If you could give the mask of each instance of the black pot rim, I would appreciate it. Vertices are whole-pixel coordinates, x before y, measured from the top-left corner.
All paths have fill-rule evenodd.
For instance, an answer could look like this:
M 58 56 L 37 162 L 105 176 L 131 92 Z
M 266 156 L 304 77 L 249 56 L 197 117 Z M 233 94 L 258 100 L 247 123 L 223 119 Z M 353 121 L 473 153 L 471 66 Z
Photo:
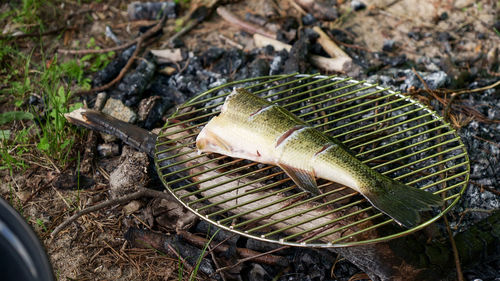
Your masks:
M 21 260 L 23 264 L 22 266 L 14 264 L 13 267 L 28 268 L 26 274 L 33 278 L 26 281 L 32 280 L 49 281 L 55 280 L 52 269 L 45 251 L 41 243 L 35 233 L 20 214 L 13 208 L 2 198 L 0 198 L 0 237 L 4 242 L 9 244 L 10 251 L 0 251 L 0 255 L 6 255 L 7 261 L 10 258 L 14 259 L 12 255 L 16 256 L 17 260 Z

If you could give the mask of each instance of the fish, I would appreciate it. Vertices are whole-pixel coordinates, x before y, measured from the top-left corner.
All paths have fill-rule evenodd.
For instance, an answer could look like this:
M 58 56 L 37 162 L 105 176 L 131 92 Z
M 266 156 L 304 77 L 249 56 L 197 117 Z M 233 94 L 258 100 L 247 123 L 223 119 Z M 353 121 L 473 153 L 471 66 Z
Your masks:
M 441 196 L 402 183 L 379 173 L 355 157 L 353 152 L 338 140 L 318 130 L 284 108 L 254 94 L 243 88 L 236 88 L 226 98 L 221 108 L 220 114 L 210 119 L 196 137 L 196 146 L 199 153 L 215 153 L 262 163 L 279 166 L 293 181 L 301 189 L 313 195 L 320 195 L 321 191 L 317 187 L 316 178 L 321 178 L 344 185 L 360 193 L 374 207 L 394 219 L 399 225 L 409 228 L 417 226 L 420 221 L 420 213 L 443 204 Z

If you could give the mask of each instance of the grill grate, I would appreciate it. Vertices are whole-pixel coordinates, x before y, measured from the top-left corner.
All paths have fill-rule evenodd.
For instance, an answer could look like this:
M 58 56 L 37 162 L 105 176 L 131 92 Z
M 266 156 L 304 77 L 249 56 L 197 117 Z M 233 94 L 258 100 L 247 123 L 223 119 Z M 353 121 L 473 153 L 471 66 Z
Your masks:
M 182 204 L 202 218 L 220 227 L 255 239 L 289 245 L 319 247 L 341 247 L 384 241 L 404 235 L 425 227 L 438 219 L 456 203 L 465 189 L 469 176 L 469 160 L 464 146 L 456 132 L 437 114 L 418 102 L 390 89 L 351 79 L 332 76 L 292 74 L 261 77 L 233 82 L 211 89 L 180 106 L 175 114 L 168 119 L 157 140 L 156 164 L 161 178 L 167 188 Z M 320 179 L 318 184 L 323 194 L 313 197 L 302 191 L 277 167 L 215 154 L 196 154 L 195 139 L 200 130 L 210 119 L 218 114 L 226 96 L 236 87 L 244 87 L 253 93 L 279 104 L 320 130 L 337 138 L 349 147 L 359 159 L 378 171 L 402 182 L 442 195 L 447 203 L 445 210 L 437 209 L 430 211 L 420 225 L 411 229 L 404 229 L 397 226 L 391 218 L 375 209 L 358 193 L 346 187 Z

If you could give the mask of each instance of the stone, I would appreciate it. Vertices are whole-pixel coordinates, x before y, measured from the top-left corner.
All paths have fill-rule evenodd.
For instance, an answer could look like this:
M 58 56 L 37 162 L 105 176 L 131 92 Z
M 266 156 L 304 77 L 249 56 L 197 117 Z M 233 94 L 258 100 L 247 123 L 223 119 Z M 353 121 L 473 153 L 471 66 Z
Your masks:
M 102 112 L 128 123 L 134 123 L 137 119 L 137 115 L 131 108 L 127 106 L 120 100 L 112 98 L 109 98 L 106 102 L 103 109 L 102 108 Z
M 124 211 L 126 215 L 129 215 L 138 211 L 142 206 L 143 205 L 141 201 L 137 200 L 133 200 L 123 207 L 123 211 Z

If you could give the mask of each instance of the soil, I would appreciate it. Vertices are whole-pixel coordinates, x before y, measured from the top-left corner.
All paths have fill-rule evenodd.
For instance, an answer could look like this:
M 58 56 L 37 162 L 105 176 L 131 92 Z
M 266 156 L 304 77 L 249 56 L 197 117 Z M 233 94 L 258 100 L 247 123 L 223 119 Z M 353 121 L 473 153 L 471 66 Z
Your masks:
M 171 280 L 188 279 L 187 273 L 183 274 L 177 259 L 149 249 L 129 248 L 123 234 L 130 225 L 149 226 L 134 214 L 126 214 L 122 206 L 108 208 L 83 216 L 51 240 L 49 232 L 76 211 L 110 198 L 109 181 L 103 171 L 95 171 L 92 180 L 96 183 L 88 190 L 74 190 L 57 188 L 60 181 L 71 179 L 77 163 L 72 163 L 65 168 L 37 161 L 39 155 L 34 155 L 27 170 L 11 175 L 6 171 L 0 171 L 0 192 L 2 197 L 10 201 L 22 214 L 38 234 L 46 249 L 58 280 Z M 393 53 L 399 55 L 405 54 L 408 59 L 416 61 L 422 58 L 473 57 L 481 53 L 487 54 L 500 45 L 500 37 L 491 28 L 498 16 L 494 7 L 499 8 L 495 1 L 480 1 L 481 6 L 473 1 L 462 0 L 458 1 L 366 0 L 367 9 L 357 12 L 350 12 L 350 1 L 337 1 L 342 18 L 330 24 L 348 33 L 353 44 L 365 50 L 381 52 L 386 40 L 395 40 L 397 48 Z M 47 53 L 53 55 L 56 47 L 67 48 L 77 47 L 75 42 L 86 43 L 92 37 L 96 39 L 96 44 L 103 47 L 113 46 L 113 42 L 104 35 L 105 26 L 110 25 L 119 38 L 124 42 L 130 39 L 139 27 L 138 23 L 129 23 L 126 14 L 127 4 L 133 1 L 111 1 L 104 3 L 58 6 L 57 14 L 64 16 L 72 13 L 71 24 L 77 26 L 77 30 L 66 32 L 63 37 L 47 36 Z M 236 41 L 246 51 L 254 48 L 252 37 L 223 20 L 214 13 L 181 39 L 191 52 L 199 52 L 213 46 L 231 49 Z M 252 4 L 246 2 L 229 3 L 228 8 L 243 18 L 246 12 L 258 13 L 270 7 L 262 1 Z M 270 8 L 279 7 L 277 15 L 286 15 L 299 18 L 299 13 L 288 1 L 282 0 Z M 162 38 L 167 38 L 175 31 L 175 20 L 168 20 Z M 409 39 L 408 32 L 424 34 L 421 40 Z M 440 41 L 440 34 L 448 33 L 452 40 Z M 119 157 L 109 159 L 110 167 L 118 165 Z M 462 47 L 450 49 L 446 46 L 459 41 Z M 3 103 L 0 111 L 9 111 L 9 103 Z M 83 144 L 74 148 L 75 152 L 84 150 Z M 149 48 L 156 48 L 162 44 L 161 40 Z M 440 21 L 444 12 L 448 18 Z M 40 59 L 36 51 L 33 59 Z M 47 18 L 47 23 L 56 24 Z M 60 56 L 64 60 L 71 56 Z M 27 42 L 26 51 L 30 48 Z

